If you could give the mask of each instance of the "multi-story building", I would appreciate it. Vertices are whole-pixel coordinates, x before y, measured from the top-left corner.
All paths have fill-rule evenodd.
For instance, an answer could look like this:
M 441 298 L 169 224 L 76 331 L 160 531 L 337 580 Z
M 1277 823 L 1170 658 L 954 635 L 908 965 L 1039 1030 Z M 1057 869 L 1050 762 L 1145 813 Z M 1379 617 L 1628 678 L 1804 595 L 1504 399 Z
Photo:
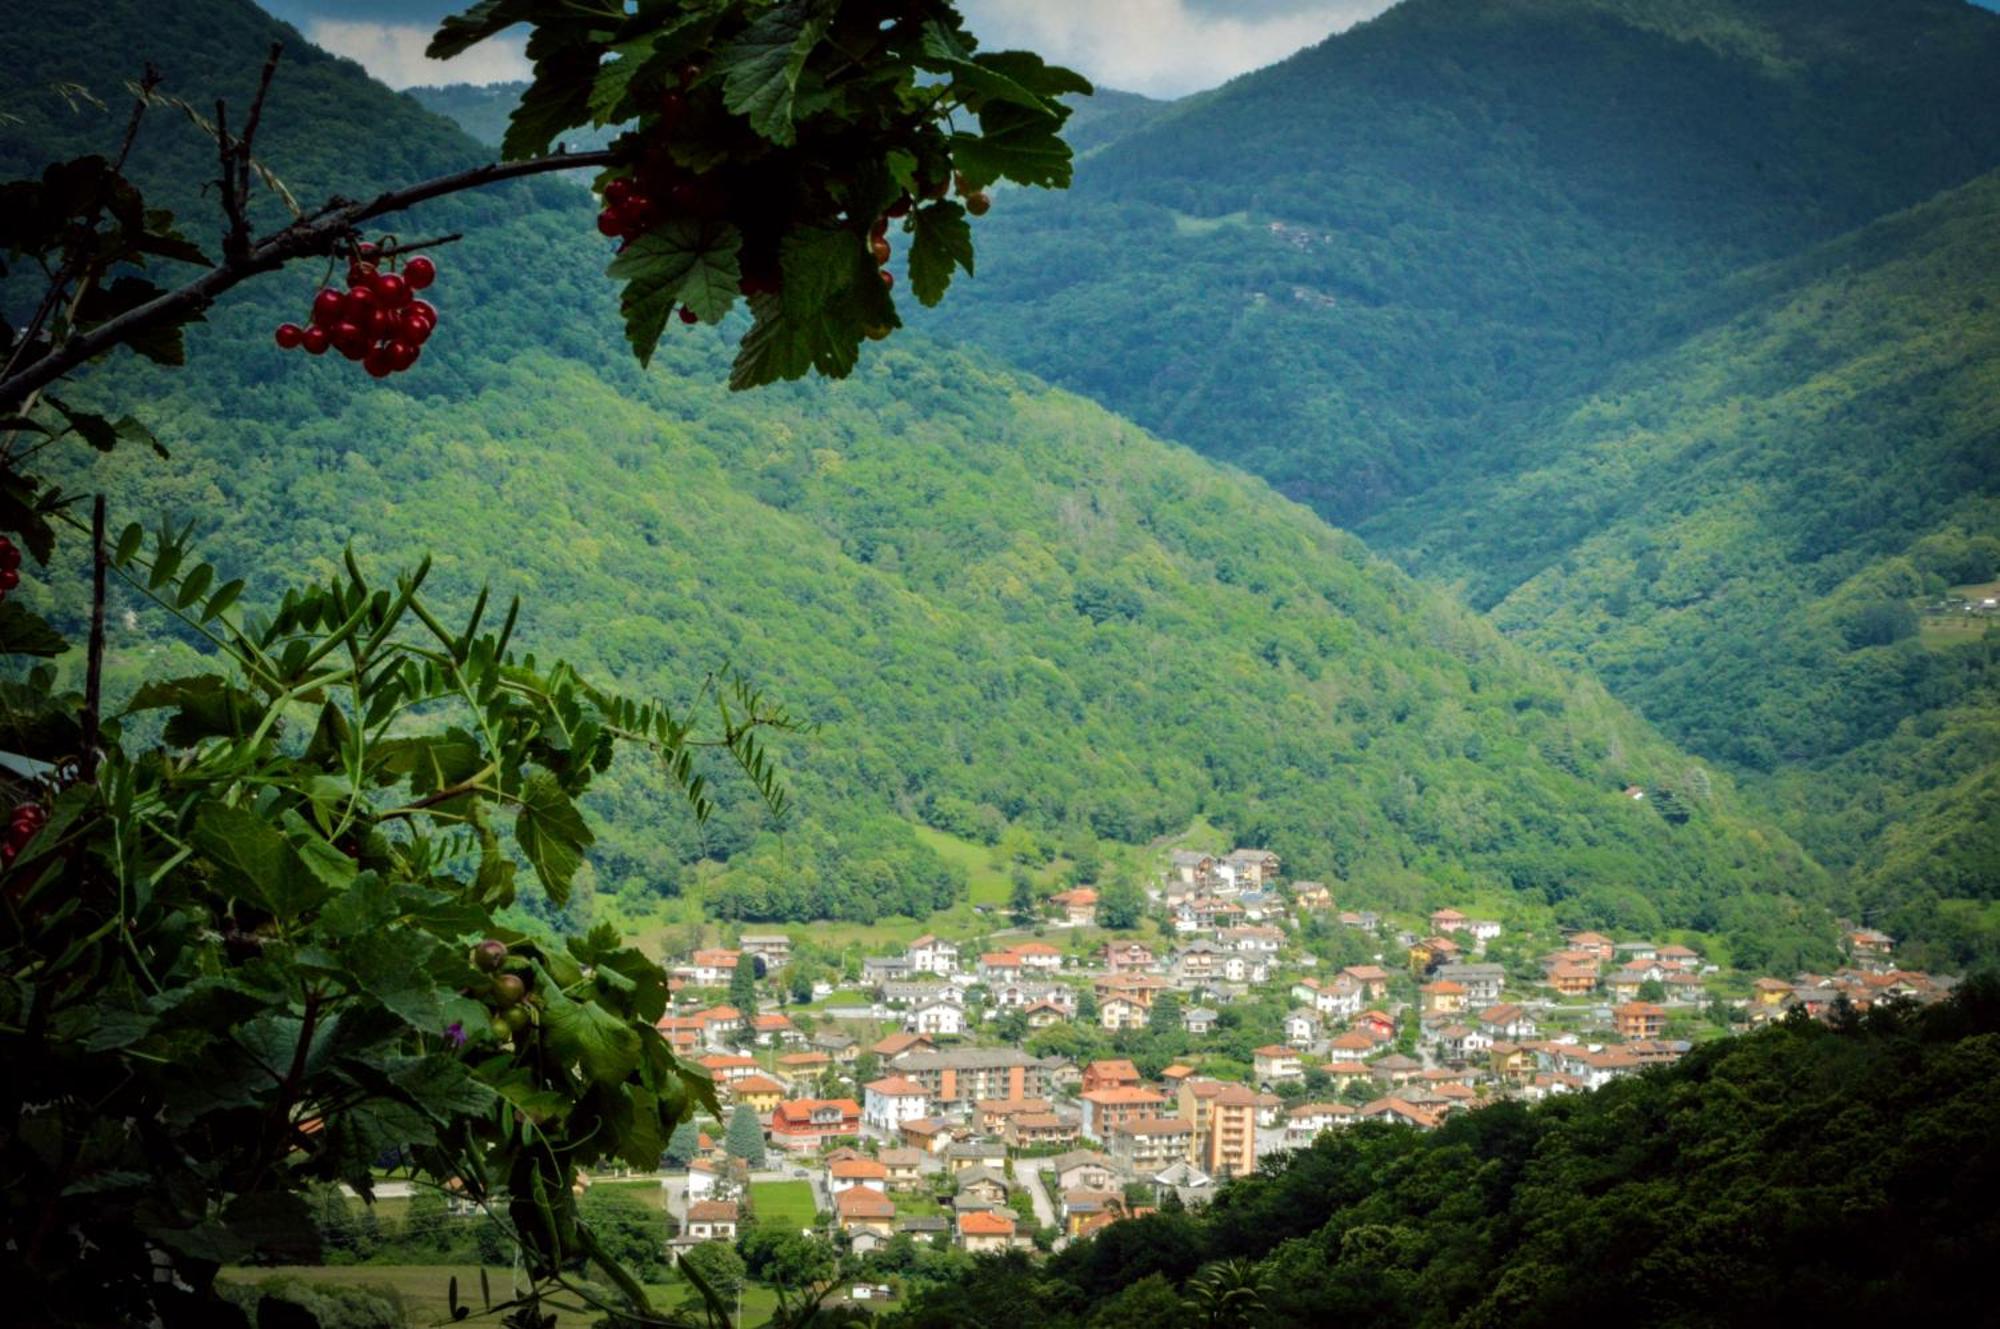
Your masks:
M 850 1099 L 795 1099 L 779 1103 L 772 1113 L 769 1131 L 772 1142 L 788 1150 L 799 1151 L 816 1149 L 830 1140 L 859 1135 L 861 1121 L 861 1105 Z
M 895 1071 L 922 1085 L 939 1107 L 967 1106 L 980 1099 L 1015 1099 L 1048 1097 L 1048 1068 L 1036 1058 L 1014 1048 L 970 1048 L 939 1051 L 911 1052 L 896 1059 Z
M 900 1074 L 876 1080 L 864 1086 L 863 1120 L 872 1126 L 891 1134 L 899 1132 L 904 1122 L 923 1118 L 929 1115 L 930 1100 L 929 1093 L 922 1084 Z
M 1111 1158 L 1128 1175 L 1146 1176 L 1186 1159 L 1194 1134 L 1191 1124 L 1178 1117 L 1150 1116 L 1129 1119 L 1109 1131 L 1104 1141 Z
M 1082 1107 L 1081 1133 L 1087 1138 L 1103 1141 L 1110 1129 L 1124 1122 L 1143 1117 L 1161 1115 L 1170 1101 L 1163 1095 L 1143 1087 L 1126 1086 L 1086 1091 L 1081 1097 Z

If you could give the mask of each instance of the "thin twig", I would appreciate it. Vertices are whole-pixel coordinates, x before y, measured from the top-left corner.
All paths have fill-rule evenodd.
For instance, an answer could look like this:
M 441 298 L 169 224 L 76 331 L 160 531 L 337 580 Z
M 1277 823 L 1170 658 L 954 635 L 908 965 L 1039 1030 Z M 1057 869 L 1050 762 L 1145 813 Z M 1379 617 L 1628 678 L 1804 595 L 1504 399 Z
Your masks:
M 223 240 L 225 262 L 238 261 L 248 252 L 250 240 L 249 222 L 237 189 L 236 155 L 232 148 L 228 127 L 226 102 L 218 98 L 215 104 L 216 139 L 220 170 L 221 201 L 226 223 Z
M 238 193 L 246 201 L 250 192 L 250 181 L 254 143 L 265 101 L 283 51 L 282 42 L 273 42 L 262 70 L 259 86 L 250 110 L 241 141 L 238 165 Z
M 44 357 L 0 381 L 0 412 L 12 412 L 31 394 L 93 358 L 156 327 L 179 325 L 249 277 L 278 269 L 291 259 L 332 252 L 333 246 L 363 222 L 440 197 L 491 184 L 553 172 L 611 165 L 619 158 L 610 149 L 589 152 L 563 153 L 517 162 L 489 164 L 385 192 L 366 202 L 336 199 L 311 216 L 297 221 L 255 243 L 241 259 L 230 258 L 184 285 L 62 342 Z
M 86 686 L 79 763 L 79 777 L 84 784 L 94 782 L 101 738 L 101 711 L 102 673 L 105 641 L 106 575 L 109 560 L 106 548 L 106 503 L 102 493 L 94 497 L 92 523 L 92 602 L 88 648 Z
M 431 249 L 460 241 L 464 238 L 463 233 L 452 233 L 427 240 L 396 244 L 379 248 L 376 254 L 377 259 L 385 259 L 420 250 Z

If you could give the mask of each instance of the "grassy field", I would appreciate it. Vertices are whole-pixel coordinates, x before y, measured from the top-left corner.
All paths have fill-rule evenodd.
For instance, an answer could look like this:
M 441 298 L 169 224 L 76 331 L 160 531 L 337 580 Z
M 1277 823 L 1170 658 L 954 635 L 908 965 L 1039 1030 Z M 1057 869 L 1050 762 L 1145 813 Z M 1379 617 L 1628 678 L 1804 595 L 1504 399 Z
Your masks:
M 813 1190 L 807 1181 L 751 1182 L 751 1196 L 757 1220 L 762 1225 L 780 1225 L 792 1228 L 811 1228 L 816 1221 L 817 1211 Z
M 348 1287 L 373 1287 L 391 1290 L 401 1299 L 409 1329 L 451 1323 L 448 1280 L 457 1276 L 460 1302 L 474 1308 L 474 1315 L 461 1324 L 494 1324 L 498 1319 L 482 1315 L 478 1266 L 361 1265 L 357 1266 L 293 1266 L 226 1269 L 221 1276 L 232 1281 L 256 1284 L 277 1277 L 294 1277 L 308 1283 Z M 741 1325 L 763 1323 L 778 1308 L 775 1290 L 753 1284 L 743 1289 Z M 676 1307 L 693 1295 L 692 1288 L 675 1274 L 667 1282 L 647 1285 L 646 1290 L 657 1308 Z M 490 1266 L 486 1272 L 495 1302 L 509 1298 L 514 1274 L 511 1269 Z

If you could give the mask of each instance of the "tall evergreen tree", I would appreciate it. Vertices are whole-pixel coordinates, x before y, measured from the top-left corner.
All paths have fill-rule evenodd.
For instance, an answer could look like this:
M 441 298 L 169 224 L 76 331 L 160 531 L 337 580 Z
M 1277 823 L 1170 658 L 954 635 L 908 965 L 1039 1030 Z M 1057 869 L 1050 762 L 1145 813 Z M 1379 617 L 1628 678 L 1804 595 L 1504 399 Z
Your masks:
M 725 1149 L 730 1156 L 741 1159 L 753 1168 L 761 1168 L 768 1158 L 762 1124 L 756 1112 L 747 1104 L 739 1104 L 735 1109 L 726 1132 Z

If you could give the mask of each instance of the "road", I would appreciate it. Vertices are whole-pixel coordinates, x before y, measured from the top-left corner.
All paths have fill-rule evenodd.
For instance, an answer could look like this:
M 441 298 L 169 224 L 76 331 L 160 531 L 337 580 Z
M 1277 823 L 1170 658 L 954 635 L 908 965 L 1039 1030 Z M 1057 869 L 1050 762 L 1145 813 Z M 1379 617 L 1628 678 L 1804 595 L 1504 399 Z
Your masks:
M 1015 1177 L 1026 1187 L 1038 1224 L 1059 1230 L 1060 1226 L 1050 1192 L 1048 1173 L 1053 1166 L 1049 1159 L 1015 1160 Z

